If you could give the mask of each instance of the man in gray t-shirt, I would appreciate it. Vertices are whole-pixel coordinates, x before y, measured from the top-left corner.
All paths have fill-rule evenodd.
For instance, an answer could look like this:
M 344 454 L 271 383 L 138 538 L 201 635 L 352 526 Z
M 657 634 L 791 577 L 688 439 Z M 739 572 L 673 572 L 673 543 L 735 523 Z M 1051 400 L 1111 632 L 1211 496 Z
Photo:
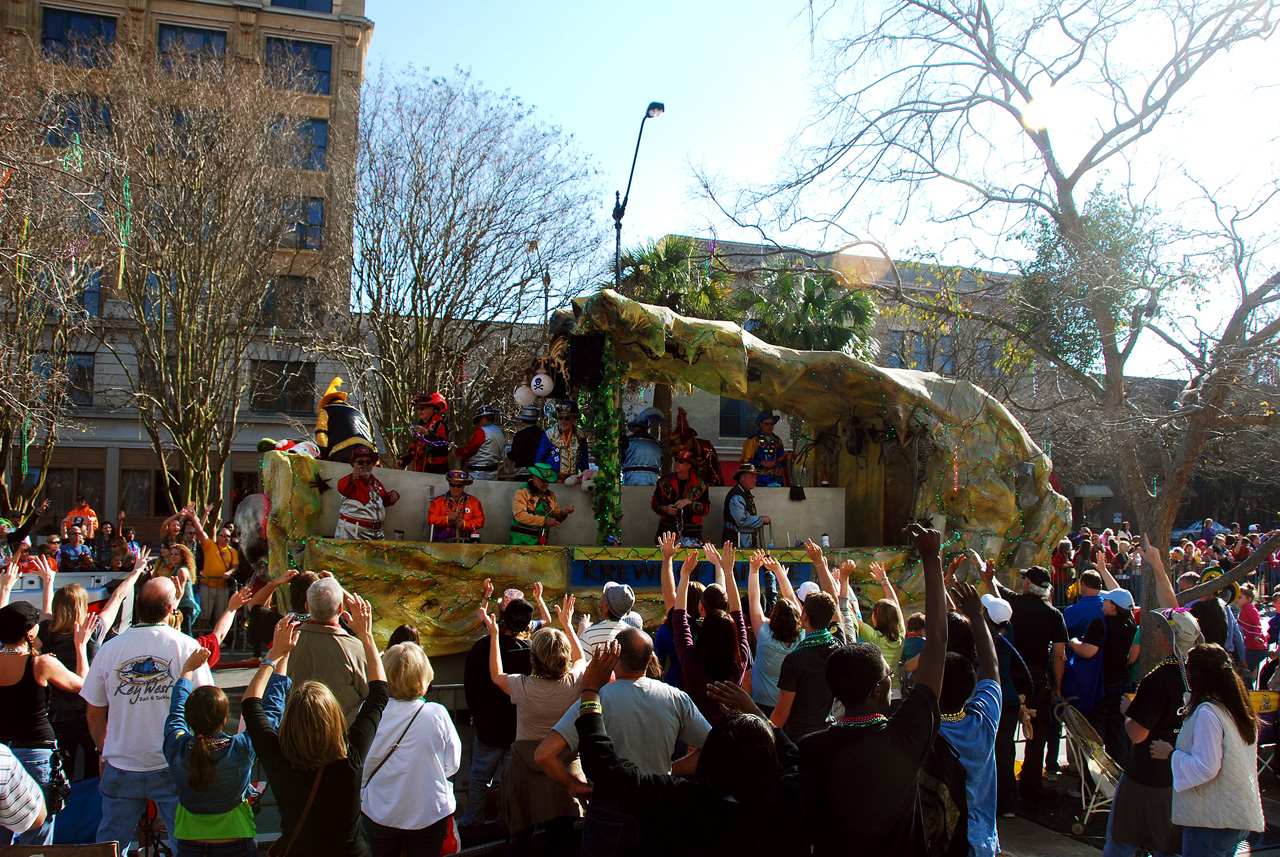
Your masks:
M 644 774 L 693 774 L 699 751 L 711 729 L 686 692 L 644 676 L 653 651 L 652 638 L 629 625 L 620 630 L 615 638 L 620 648 L 620 657 L 614 673 L 616 679 L 599 692 L 607 730 L 619 756 L 635 764 Z M 619 811 L 614 795 L 592 790 L 591 785 L 574 777 L 567 766 L 579 748 L 576 721 L 579 715 L 576 701 L 537 748 L 535 759 L 546 775 L 576 796 L 592 795 L 583 830 L 584 854 L 597 825 L 624 826 L 618 845 L 619 854 L 638 842 L 638 824 L 634 818 Z M 671 761 L 678 741 L 687 745 L 691 752 L 675 762 Z

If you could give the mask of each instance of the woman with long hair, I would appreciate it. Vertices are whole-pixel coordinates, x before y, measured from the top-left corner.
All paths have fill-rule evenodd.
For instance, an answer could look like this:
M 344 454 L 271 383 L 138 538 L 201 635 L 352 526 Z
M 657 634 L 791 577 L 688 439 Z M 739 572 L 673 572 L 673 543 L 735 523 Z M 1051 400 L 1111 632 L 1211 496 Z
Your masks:
M 707 695 L 707 684 L 716 681 L 726 681 L 741 686 L 750 656 L 748 637 L 738 589 L 732 570 L 736 551 L 731 542 L 726 542 L 722 553 L 709 543 L 704 544 L 703 550 L 707 560 L 723 571 L 728 612 L 707 610 L 695 641 L 687 611 L 677 607 L 673 614 L 673 629 L 684 681 L 684 688 L 708 722 L 714 725 L 727 716 L 719 704 Z M 682 567 L 676 600 L 677 606 L 685 603 L 695 563 L 687 562 Z
M 456 804 L 451 777 L 459 770 L 462 743 L 446 708 L 422 699 L 435 675 L 423 649 L 416 642 L 404 642 L 388 647 L 382 657 L 388 680 L 390 699 L 372 745 L 361 793 L 362 824 L 375 857 L 438 857 L 441 851 Z
M 712 728 L 701 749 L 694 779 L 644 774 L 632 763 L 618 757 L 606 732 L 598 692 L 607 683 L 620 654 L 618 642 L 598 647 L 583 679 L 577 723 L 583 768 L 596 789 L 613 795 L 624 813 L 656 822 L 642 825 L 641 840 L 634 853 L 710 857 L 749 854 L 766 854 L 783 857 L 808 853 L 807 819 L 797 749 L 781 729 L 774 729 L 742 688 L 729 682 L 717 682 L 707 691 L 711 699 L 733 711 Z
M 179 591 L 179 608 L 173 615 L 182 633 L 190 635 L 193 623 L 199 612 L 198 604 L 195 599 L 193 581 L 195 580 L 196 560 L 192 550 L 180 542 L 175 542 L 166 547 L 161 547 L 160 560 L 155 570 L 156 576 L 171 577 Z
M 510 833 L 507 855 L 524 855 L 530 853 L 534 828 L 545 823 L 548 854 L 569 853 L 574 819 L 582 815 L 577 796 L 547 777 L 535 760 L 536 749 L 579 694 L 585 661 L 572 621 L 575 599 L 566 593 L 562 605 L 554 605 L 562 630 L 545 627 L 537 631 L 530 640 L 531 675 L 509 674 L 504 671 L 498 624 L 481 604 L 480 617 L 490 636 L 490 677 L 494 684 L 510 697 L 516 708 L 516 733 L 508 763 L 501 774 L 500 812 Z M 583 779 L 576 763 L 569 770 L 579 780 Z
M 1250 685 L 1256 680 L 1259 667 L 1265 659 L 1268 652 L 1268 637 L 1256 605 L 1257 589 L 1253 583 L 1245 583 L 1240 586 L 1241 602 L 1238 617 L 1238 622 L 1245 644 L 1245 660 L 1250 672 Z
M 885 596 L 872 605 L 871 622 L 863 621 L 859 610 L 852 611 L 856 628 L 850 629 L 856 632 L 860 641 L 875 644 L 893 670 L 892 689 L 901 691 L 899 670 L 895 669 L 900 662 L 905 641 L 904 623 L 896 592 L 882 564 L 873 562 L 870 566 L 870 575 L 880 585 Z
M 1265 827 L 1257 776 L 1258 720 L 1245 689 L 1226 650 L 1217 644 L 1196 645 L 1187 659 L 1187 680 L 1191 692 L 1190 712 L 1177 738 L 1176 748 L 1163 740 L 1151 743 L 1152 757 L 1170 759 L 1173 775 L 1172 822 L 1183 827 L 1182 854 L 1210 857 L 1231 857 L 1250 831 L 1261 832 Z
M 756 642 L 755 656 L 751 677 L 751 698 L 766 716 L 772 713 L 778 698 L 778 681 L 783 659 L 794 650 L 804 636 L 798 600 L 785 570 L 777 560 L 757 550 L 751 557 L 748 573 L 748 606 Z M 760 567 L 768 568 L 777 582 L 779 595 L 769 616 L 765 617 L 760 594 Z
M 1070 539 L 1063 538 L 1055 547 L 1050 558 L 1051 574 L 1051 583 L 1055 586 L 1065 589 L 1072 581 L 1074 574 L 1073 558 L 1074 553 Z
M 209 660 L 211 652 L 200 647 L 187 658 L 172 693 L 170 711 L 165 723 L 163 750 L 179 800 L 174 835 L 178 842 L 177 857 L 256 857 L 256 826 L 249 798 L 251 772 L 256 758 L 248 733 L 228 735 L 225 730 L 230 702 L 222 690 L 212 684 L 193 689 L 192 675 Z M 269 675 L 260 709 L 272 724 L 278 723 L 290 684 L 285 672 L 288 645 L 280 645 L 273 672 Z M 292 629 L 284 622 L 277 632 L 277 639 L 286 644 Z
M 55 684 L 50 688 L 48 714 L 69 779 L 74 776 L 76 760 L 79 749 L 84 751 L 83 778 L 98 776 L 99 751 L 89 731 L 86 702 L 78 693 L 64 690 Z M 41 623 L 38 633 L 42 653 L 56 657 L 69 670 L 76 670 L 78 655 L 76 628 L 85 626 L 89 620 L 87 592 L 81 585 L 72 583 L 59 588 L 54 594 L 51 607 L 51 619 Z M 139 561 L 128 575 L 120 581 L 97 615 L 98 621 L 93 633 L 86 639 L 86 656 L 90 665 L 100 647 L 104 633 L 114 625 L 124 598 L 131 593 L 149 558 L 149 552 L 144 549 Z
M 53 774 L 53 754 L 57 749 L 55 733 L 47 715 L 49 688 L 54 687 L 74 694 L 80 691 L 89 668 L 86 642 L 97 626 L 97 616 L 73 628 L 76 651 L 76 671 L 70 671 L 53 655 L 37 655 L 32 646 L 37 631 L 39 611 L 30 603 L 18 602 L 0 608 L 0 742 L 9 746 L 26 771 L 43 789 L 47 789 Z M 22 833 L 17 843 L 25 845 L 48 845 L 52 843 L 55 815 L 51 812 L 42 825 Z
M 316 681 L 302 681 L 289 695 L 277 730 L 264 711 L 261 698 L 268 679 L 277 666 L 270 658 L 264 660 L 242 698 L 242 711 L 247 731 L 266 772 L 280 808 L 282 845 L 276 857 L 372 857 L 360 821 L 360 788 L 364 774 L 364 764 L 389 697 L 386 676 L 373 636 L 372 611 L 368 602 L 354 595 L 352 628 L 364 647 L 369 691 L 349 729 L 341 707 L 328 687 Z M 290 629 L 287 638 L 277 637 L 272 652 L 278 659 L 295 647 L 299 633 L 291 613 L 276 626 Z

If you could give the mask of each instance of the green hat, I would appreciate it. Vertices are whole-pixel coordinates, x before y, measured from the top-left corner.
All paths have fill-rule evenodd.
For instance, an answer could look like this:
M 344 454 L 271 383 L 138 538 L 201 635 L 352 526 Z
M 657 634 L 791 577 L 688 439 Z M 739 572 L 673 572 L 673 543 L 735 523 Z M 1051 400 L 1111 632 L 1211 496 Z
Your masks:
M 552 483 L 557 480 L 557 474 L 548 464 L 542 463 L 535 463 L 528 466 L 529 475 L 538 477 Z

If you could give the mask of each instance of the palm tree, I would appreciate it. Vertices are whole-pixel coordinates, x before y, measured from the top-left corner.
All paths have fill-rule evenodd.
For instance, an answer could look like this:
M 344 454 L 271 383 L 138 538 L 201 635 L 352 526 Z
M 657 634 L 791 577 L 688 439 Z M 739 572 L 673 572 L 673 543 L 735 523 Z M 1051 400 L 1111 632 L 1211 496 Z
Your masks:
M 848 288 L 832 274 L 789 268 L 766 271 L 760 290 L 741 290 L 735 294 L 731 303 L 735 315 L 752 334 L 772 344 L 798 350 L 839 351 L 861 358 L 871 357 L 874 347 L 870 332 L 877 311 L 866 292 Z

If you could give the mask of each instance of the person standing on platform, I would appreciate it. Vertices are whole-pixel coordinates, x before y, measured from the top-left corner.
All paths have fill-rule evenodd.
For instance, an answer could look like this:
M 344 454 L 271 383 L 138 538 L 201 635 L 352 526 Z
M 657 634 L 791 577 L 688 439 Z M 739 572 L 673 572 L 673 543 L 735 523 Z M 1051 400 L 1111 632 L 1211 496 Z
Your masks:
M 511 545 L 531 545 L 546 544 L 549 529 L 558 529 L 563 521 L 574 511 L 573 505 L 561 510 L 549 484 L 558 478 L 555 472 L 548 464 L 536 463 L 529 466 L 529 479 L 526 485 L 516 491 L 512 503 L 513 520 L 511 526 Z
M 484 526 L 484 515 L 482 505 L 479 499 L 466 493 L 465 486 L 472 484 L 472 478 L 462 471 L 451 471 L 445 475 L 449 486 L 447 491 L 431 500 L 428 512 L 428 522 L 434 529 L 432 535 L 432 542 L 467 542 Z
M 779 416 L 767 409 L 756 416 L 756 423 L 760 431 L 745 440 L 742 447 L 740 463 L 754 465 L 758 473 L 757 484 L 761 487 L 778 487 L 783 484 L 782 479 L 783 469 L 790 457 L 782 441 L 773 431 Z
M 580 412 L 576 404 L 569 400 L 563 400 L 556 406 L 557 424 L 548 430 L 540 443 L 536 458 L 538 463 L 547 464 L 562 480 L 580 473 L 588 468 L 589 458 L 588 446 L 585 436 L 577 425 Z
M 359 445 L 353 448 L 351 455 L 352 474 L 340 479 L 337 486 L 338 493 L 343 497 L 339 507 L 339 520 L 333 538 L 365 540 L 381 540 L 385 538 L 383 530 L 385 507 L 393 505 L 401 498 L 397 491 L 388 491 L 372 473 L 378 454 L 368 446 Z
M 702 544 L 703 519 L 709 508 L 708 488 L 693 472 L 693 454 L 687 450 L 680 450 L 673 455 L 673 467 L 675 472 L 657 483 L 651 501 L 651 508 L 661 516 L 655 540 L 660 540 L 665 533 L 675 533 L 678 546 L 697 548 Z
M 397 462 L 402 469 L 418 472 L 445 474 L 448 469 L 449 438 L 444 416 L 448 409 L 447 401 L 438 392 L 419 396 L 412 400 L 418 414 L 419 424 L 413 431 L 408 450 Z
M 622 485 L 653 486 L 658 484 L 661 474 L 662 447 L 651 435 L 650 426 L 663 418 L 661 412 L 654 408 L 647 408 L 627 424 L 632 433 L 626 440 L 625 447 L 622 457 Z
M 538 424 L 541 412 L 536 405 L 523 406 L 515 419 L 525 424 L 523 428 L 516 432 L 512 439 L 507 457 L 515 468 L 515 475 L 520 479 L 528 476 L 528 466 L 536 462 L 538 449 L 545 434 Z
M 764 547 L 762 536 L 762 528 L 772 522 L 768 516 L 758 516 L 752 491 L 756 486 L 759 475 L 754 464 L 742 464 L 734 475 L 735 485 L 725 496 L 723 513 L 724 525 L 723 540 L 732 542 L 736 548 L 757 549 Z
M 464 463 L 464 468 L 470 472 L 472 480 L 489 481 L 496 481 L 507 440 L 502 430 L 495 422 L 499 415 L 498 409 L 490 405 L 481 405 L 472 420 L 476 427 L 467 445 L 455 449 L 455 453 Z
M 61 525 L 63 538 L 66 539 L 72 527 L 80 527 L 85 542 L 91 542 L 95 537 L 98 527 L 98 517 L 96 513 L 89 505 L 87 498 L 83 495 L 78 495 L 76 499 L 76 505 L 64 518 Z

